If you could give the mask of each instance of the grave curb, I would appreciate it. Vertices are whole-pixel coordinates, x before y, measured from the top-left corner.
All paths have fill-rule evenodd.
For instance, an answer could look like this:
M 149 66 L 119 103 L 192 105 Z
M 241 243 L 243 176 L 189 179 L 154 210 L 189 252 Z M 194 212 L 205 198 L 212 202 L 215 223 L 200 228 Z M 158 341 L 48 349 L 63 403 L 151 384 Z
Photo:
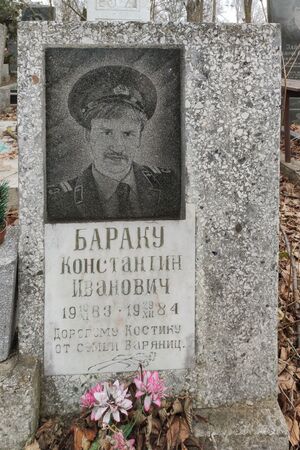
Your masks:
M 4 362 L 0 363 L 0 433 L 1 439 L 0 446 L 0 450 L 23 450 L 25 443 L 32 437 L 36 430 L 39 418 L 40 388 L 40 370 L 38 360 L 31 356 L 21 356 L 15 355 Z
M 17 274 L 18 252 L 18 248 L 19 226 L 12 226 L 8 228 L 6 239 L 0 247 L 0 307 L 1 311 L 0 324 L 0 362 L 6 360 L 9 356 L 15 331 L 15 320 L 16 298 Z
M 276 398 L 249 404 L 242 404 L 225 407 L 203 409 L 199 410 L 199 414 L 208 421 L 200 420 L 195 426 L 195 435 L 200 438 L 204 439 L 204 445 L 206 450 L 213 450 L 217 449 L 224 450 L 288 450 L 288 434 L 285 421 L 276 399 Z

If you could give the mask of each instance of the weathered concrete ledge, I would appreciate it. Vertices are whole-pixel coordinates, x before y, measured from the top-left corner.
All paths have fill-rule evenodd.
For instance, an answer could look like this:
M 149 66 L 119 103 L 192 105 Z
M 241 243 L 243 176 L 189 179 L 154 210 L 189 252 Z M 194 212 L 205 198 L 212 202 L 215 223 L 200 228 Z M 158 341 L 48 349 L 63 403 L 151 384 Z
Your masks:
M 9 227 L 7 233 L 5 241 L 0 247 L 0 308 L 1 312 L 0 321 L 0 361 L 3 361 L 8 358 L 11 348 L 15 329 L 14 325 L 16 286 L 18 250 L 18 237 L 19 227 Z
M 230 407 L 224 407 L 199 410 L 200 415 L 208 421 L 199 421 L 195 427 L 195 435 L 204 439 L 205 450 L 288 450 L 288 435 L 284 419 L 276 399 L 247 405 L 237 405 Z
M 36 359 L 30 356 L 22 357 L 15 356 L 0 364 L 0 450 L 23 450 L 25 443 L 35 432 L 38 424 L 39 414 L 40 392 L 40 374 L 39 365 Z

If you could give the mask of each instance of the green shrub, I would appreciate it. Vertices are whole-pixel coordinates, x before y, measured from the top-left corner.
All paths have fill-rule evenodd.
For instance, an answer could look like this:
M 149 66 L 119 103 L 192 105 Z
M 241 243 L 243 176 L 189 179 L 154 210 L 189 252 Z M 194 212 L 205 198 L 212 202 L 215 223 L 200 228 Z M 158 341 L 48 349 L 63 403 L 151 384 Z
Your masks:
M 9 185 L 7 181 L 1 181 L 0 184 L 0 231 L 3 226 L 5 219 L 8 207 L 9 187 Z

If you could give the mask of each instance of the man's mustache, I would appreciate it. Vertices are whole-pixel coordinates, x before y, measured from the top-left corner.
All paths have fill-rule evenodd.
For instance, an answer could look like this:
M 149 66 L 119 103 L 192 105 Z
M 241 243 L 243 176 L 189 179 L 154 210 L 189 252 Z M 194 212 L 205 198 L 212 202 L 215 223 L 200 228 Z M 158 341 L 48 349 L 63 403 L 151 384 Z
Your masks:
M 109 151 L 104 153 L 105 158 L 109 158 L 110 159 L 112 158 L 123 159 L 127 161 L 128 161 L 128 157 L 125 153 L 119 152 Z

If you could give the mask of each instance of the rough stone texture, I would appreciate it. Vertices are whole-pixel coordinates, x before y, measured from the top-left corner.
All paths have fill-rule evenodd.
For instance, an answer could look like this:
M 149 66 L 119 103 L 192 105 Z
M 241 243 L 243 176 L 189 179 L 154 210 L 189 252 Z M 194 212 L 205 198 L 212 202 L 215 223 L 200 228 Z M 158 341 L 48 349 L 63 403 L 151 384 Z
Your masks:
M 201 421 L 197 423 L 194 431 L 196 436 L 201 437 L 204 444 L 205 450 L 288 450 L 288 440 L 285 423 L 284 419 L 276 401 L 267 401 L 265 402 L 258 402 L 254 405 L 238 405 L 233 407 L 210 409 L 205 409 L 200 411 L 201 416 L 207 419 L 207 422 Z
M 34 353 L 42 360 L 43 355 L 44 249 L 44 167 L 45 137 L 44 85 L 45 79 L 43 58 L 45 46 L 157 46 L 184 46 L 183 76 L 184 84 L 183 104 L 185 160 L 185 180 L 186 202 L 196 205 L 197 226 L 196 239 L 196 362 L 194 370 L 170 371 L 165 373 L 168 383 L 181 388 L 188 388 L 195 397 L 197 406 L 203 408 L 216 407 L 276 397 L 276 369 L 277 347 L 276 318 L 277 292 L 278 200 L 280 107 L 280 40 L 279 27 L 275 25 L 185 25 L 82 23 L 59 24 L 51 23 L 21 23 L 19 31 L 19 116 L 20 172 L 20 315 L 19 319 L 20 349 L 23 354 Z M 83 376 L 51 376 L 43 379 L 43 412 L 52 413 L 77 408 L 80 394 L 94 379 Z
M 0 365 L 0 450 L 23 450 L 26 442 L 34 433 L 38 424 L 39 412 L 40 390 L 39 384 L 40 380 L 40 376 L 39 365 L 36 359 L 29 356 L 19 357 L 15 356 Z
M 7 34 L 6 26 L 2 24 L 0 24 L 0 85 L 1 87 L 2 80 L 2 76 L 4 61 L 4 52 L 6 40 L 6 32 Z M 1 105 L 1 99 L 0 101 L 0 107 Z
M 9 227 L 4 243 L 0 247 L 0 308 L 1 312 L 0 319 L 0 361 L 3 361 L 8 358 L 14 334 L 14 323 L 15 301 L 17 270 L 18 242 L 18 227 Z

